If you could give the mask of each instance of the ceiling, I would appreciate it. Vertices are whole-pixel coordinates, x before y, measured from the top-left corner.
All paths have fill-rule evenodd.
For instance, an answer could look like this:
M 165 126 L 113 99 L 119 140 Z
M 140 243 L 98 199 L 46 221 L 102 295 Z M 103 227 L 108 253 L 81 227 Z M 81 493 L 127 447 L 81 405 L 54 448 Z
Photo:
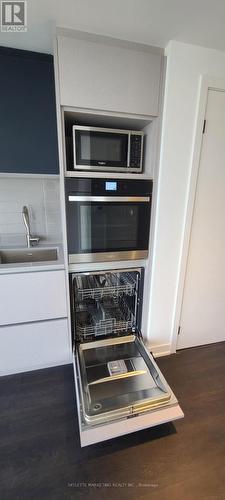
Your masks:
M 53 41 L 55 25 L 101 34 L 123 39 L 145 43 L 156 46 L 165 47 L 170 40 L 175 40 L 217 49 L 225 50 L 225 0 L 164 0 L 27 0 L 28 31 L 24 33 L 0 33 L 0 45 L 8 46 L 46 52 L 53 52 Z

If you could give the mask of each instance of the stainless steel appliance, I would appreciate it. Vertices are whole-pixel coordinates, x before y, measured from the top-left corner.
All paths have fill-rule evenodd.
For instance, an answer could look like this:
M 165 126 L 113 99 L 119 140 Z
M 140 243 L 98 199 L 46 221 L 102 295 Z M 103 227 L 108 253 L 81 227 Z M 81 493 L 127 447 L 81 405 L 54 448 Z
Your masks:
M 100 179 L 72 178 L 65 178 L 67 222 L 67 230 L 69 262 L 72 263 L 138 259 L 145 259 L 148 255 L 150 220 L 152 196 L 152 181 L 148 180 L 119 179 L 115 180 L 106 178 Z
M 182 417 L 182 412 L 175 397 L 152 357 L 144 345 L 140 329 L 144 272 L 142 268 L 129 269 L 98 272 L 75 273 L 70 275 L 70 281 L 73 328 L 75 382 L 76 386 L 81 444 L 82 446 L 113 437 L 134 430 Z M 136 422 L 129 423 L 130 417 L 136 417 Z
M 130 172 L 142 172 L 143 150 L 143 132 L 138 131 L 124 130 L 105 128 L 73 125 L 73 147 L 74 169 L 99 171 Z

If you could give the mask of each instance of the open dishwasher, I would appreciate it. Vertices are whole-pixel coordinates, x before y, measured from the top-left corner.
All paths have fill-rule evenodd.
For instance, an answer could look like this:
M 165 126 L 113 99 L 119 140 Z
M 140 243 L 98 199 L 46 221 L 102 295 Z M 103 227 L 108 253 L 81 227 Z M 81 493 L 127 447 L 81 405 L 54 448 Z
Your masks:
M 80 430 L 81 446 L 111 438 L 119 435 L 180 418 L 183 414 L 174 395 L 160 371 L 153 357 L 145 347 L 140 329 L 141 321 L 144 272 L 142 268 L 121 270 L 112 270 L 101 272 L 74 273 L 70 275 L 70 281 L 73 337 L 74 341 L 74 366 Z

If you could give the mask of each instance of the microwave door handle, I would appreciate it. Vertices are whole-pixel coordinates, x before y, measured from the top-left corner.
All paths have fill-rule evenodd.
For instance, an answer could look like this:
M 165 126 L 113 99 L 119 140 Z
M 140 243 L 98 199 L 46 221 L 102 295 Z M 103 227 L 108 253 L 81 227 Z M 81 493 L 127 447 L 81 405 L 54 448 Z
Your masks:
M 150 201 L 150 196 L 83 196 L 69 195 L 67 199 L 71 202 L 101 202 L 105 203 L 110 202 L 126 202 L 124 203 L 130 202 L 141 203 Z

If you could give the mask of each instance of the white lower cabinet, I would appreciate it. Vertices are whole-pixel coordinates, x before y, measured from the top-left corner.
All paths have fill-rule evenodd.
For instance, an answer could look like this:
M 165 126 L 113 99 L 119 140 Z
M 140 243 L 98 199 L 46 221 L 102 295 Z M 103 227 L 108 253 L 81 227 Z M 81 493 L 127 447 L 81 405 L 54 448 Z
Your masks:
M 69 334 L 67 314 L 65 270 L 60 270 L 52 271 L 28 272 L 1 275 L 0 302 L 0 375 L 4 375 L 21 372 L 63 364 L 71 362 L 71 343 Z
M 0 327 L 0 375 L 4 375 L 38 369 L 71 362 L 71 350 L 68 329 L 67 318 L 62 319 L 37 322 L 6 326 Z
M 65 270 L 58 270 L 52 271 L 30 272 L 1 275 L 0 279 L 1 283 L 0 290 L 0 325 L 7 325 L 58 318 L 67 316 L 66 291 Z

